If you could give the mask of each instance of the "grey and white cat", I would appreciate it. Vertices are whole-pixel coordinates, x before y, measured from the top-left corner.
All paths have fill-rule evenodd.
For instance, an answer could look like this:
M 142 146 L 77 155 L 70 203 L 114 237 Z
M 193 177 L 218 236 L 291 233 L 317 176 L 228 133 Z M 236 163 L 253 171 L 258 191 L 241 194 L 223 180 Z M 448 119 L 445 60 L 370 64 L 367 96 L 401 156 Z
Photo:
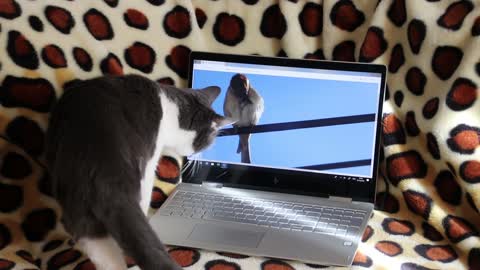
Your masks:
M 166 154 L 188 156 L 209 146 L 216 136 L 219 128 L 232 122 L 212 111 L 211 105 L 220 93 L 219 87 L 209 87 L 201 90 L 183 89 L 162 85 L 137 75 L 101 77 L 76 83 L 66 89 L 52 111 L 47 136 L 47 150 L 46 157 L 51 179 L 51 186 L 53 194 L 63 208 L 63 222 L 66 229 L 78 242 L 79 246 L 91 259 L 98 269 L 126 269 L 123 252 L 132 257 L 143 270 L 159 270 L 180 269 L 170 258 L 164 246 L 147 222 L 146 216 L 152 192 L 155 167 L 160 157 Z

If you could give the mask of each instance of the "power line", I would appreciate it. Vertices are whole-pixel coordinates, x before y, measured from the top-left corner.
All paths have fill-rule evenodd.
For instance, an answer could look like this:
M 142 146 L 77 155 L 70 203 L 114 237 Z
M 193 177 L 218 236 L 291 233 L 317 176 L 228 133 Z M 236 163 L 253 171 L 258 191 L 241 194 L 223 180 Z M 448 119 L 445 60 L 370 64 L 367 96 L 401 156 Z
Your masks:
M 313 165 L 298 167 L 296 168 L 303 169 L 316 170 L 320 170 L 337 169 L 350 167 L 365 166 L 370 166 L 371 164 L 371 159 L 364 159 L 362 160 L 357 160 L 340 162 L 330 163 L 327 164 Z
M 313 120 L 299 121 L 287 122 L 271 124 L 255 125 L 257 126 L 248 127 L 230 128 L 222 129 L 217 137 L 229 136 L 241 134 L 263 133 L 268 132 L 281 131 L 297 129 L 313 128 L 318 127 L 340 125 L 359 123 L 367 122 L 371 122 L 375 121 L 376 114 L 363 114 L 359 115 L 340 117 L 326 118 Z

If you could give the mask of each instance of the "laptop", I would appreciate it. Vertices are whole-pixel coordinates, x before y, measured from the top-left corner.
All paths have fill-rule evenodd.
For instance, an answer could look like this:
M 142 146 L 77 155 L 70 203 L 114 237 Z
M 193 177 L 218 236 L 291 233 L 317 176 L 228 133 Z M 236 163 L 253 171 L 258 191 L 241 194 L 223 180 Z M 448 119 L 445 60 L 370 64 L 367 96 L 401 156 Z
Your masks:
M 221 115 L 255 104 L 255 123 L 224 127 L 211 148 L 187 158 L 183 174 L 183 182 L 179 184 L 159 210 L 149 221 L 161 240 L 168 245 L 192 247 L 211 250 L 302 261 L 307 263 L 342 266 L 351 265 L 361 238 L 374 207 L 380 142 L 381 115 L 385 85 L 386 69 L 384 65 L 223 54 L 192 51 L 189 63 L 189 87 L 197 89 L 213 85 L 221 87 L 221 93 L 212 106 Z M 241 98 L 233 99 L 234 91 L 245 93 Z M 242 157 L 245 153 L 248 145 L 248 159 Z

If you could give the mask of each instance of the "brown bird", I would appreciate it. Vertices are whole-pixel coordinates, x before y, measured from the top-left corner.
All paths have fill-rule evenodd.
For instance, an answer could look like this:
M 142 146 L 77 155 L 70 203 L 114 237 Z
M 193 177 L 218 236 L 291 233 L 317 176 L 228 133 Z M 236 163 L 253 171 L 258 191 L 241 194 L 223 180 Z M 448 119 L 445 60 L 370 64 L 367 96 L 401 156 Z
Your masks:
M 224 111 L 224 115 L 237 121 L 233 125 L 234 128 L 245 127 L 251 127 L 256 126 L 264 110 L 264 103 L 263 99 L 255 89 L 251 87 L 249 80 L 244 74 L 235 74 L 231 79 L 229 87 L 227 91 L 223 107 Z M 241 153 L 241 163 L 251 163 L 249 142 L 251 134 L 239 134 L 239 145 L 238 143 L 237 153 Z

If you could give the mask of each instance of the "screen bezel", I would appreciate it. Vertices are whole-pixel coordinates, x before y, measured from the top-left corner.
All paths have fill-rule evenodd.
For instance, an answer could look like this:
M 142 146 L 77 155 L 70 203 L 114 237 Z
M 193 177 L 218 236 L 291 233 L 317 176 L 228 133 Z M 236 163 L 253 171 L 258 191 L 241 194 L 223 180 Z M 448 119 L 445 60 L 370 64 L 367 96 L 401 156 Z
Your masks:
M 240 55 L 194 51 L 190 54 L 188 70 L 188 87 L 192 87 L 193 70 L 194 60 L 201 60 L 248 64 L 254 64 L 289 67 L 309 68 L 331 70 L 366 72 L 381 74 L 381 86 L 377 108 L 376 129 L 372 176 L 369 182 L 362 182 L 334 179 L 335 174 L 327 174 L 312 172 L 302 172 L 279 169 L 261 168 L 245 165 L 236 165 L 220 169 L 211 167 L 209 172 L 198 173 L 184 178 L 182 182 L 199 184 L 205 181 L 221 183 L 225 186 L 271 191 L 319 196 L 325 196 L 348 197 L 355 201 L 374 202 L 378 175 L 378 166 L 380 155 L 381 127 L 386 77 L 386 66 L 377 64 L 304 59 L 299 59 L 250 55 Z M 213 175 L 220 173 L 227 176 L 220 179 L 208 179 Z

